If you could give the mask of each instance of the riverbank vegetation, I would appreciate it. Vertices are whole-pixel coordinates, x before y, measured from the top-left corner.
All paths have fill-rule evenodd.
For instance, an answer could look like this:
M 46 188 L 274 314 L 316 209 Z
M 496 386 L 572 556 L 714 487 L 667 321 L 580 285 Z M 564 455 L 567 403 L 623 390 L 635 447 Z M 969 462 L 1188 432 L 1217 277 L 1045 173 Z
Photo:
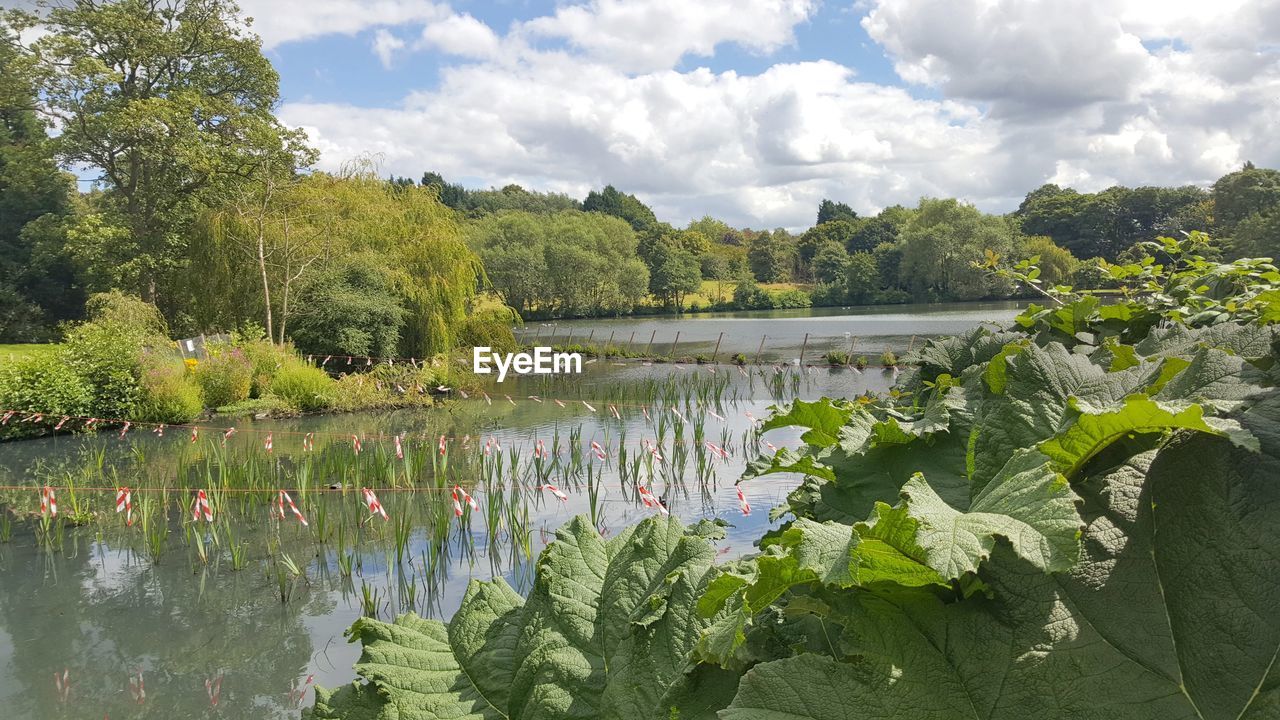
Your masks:
M 390 622 L 364 617 L 348 633 L 364 647 L 355 684 L 319 691 L 309 718 L 548 717 L 812 718 L 1021 717 L 1270 717 L 1277 701 L 1274 660 L 1280 624 L 1269 578 L 1280 572 L 1280 546 L 1266 529 L 1280 523 L 1275 322 L 1280 319 L 1280 272 L 1267 260 L 1212 261 L 1204 257 L 1208 237 L 1195 232 L 1185 241 L 1163 238 L 1136 262 L 1103 267 L 1128 292 L 1111 306 L 1064 286 L 1046 287 L 1035 263 L 1002 264 L 992 255 L 980 272 L 1042 292 L 1047 304 L 1032 306 L 1004 331 L 984 329 L 925 344 L 888 396 L 795 401 L 781 408 L 760 428 L 802 427 L 804 446 L 759 456 L 740 483 L 772 473 L 799 473 L 805 479 L 772 513 L 783 525 L 759 537 L 756 555 L 718 565 L 716 525 L 654 517 L 606 539 L 588 516 L 567 523 L 543 552 L 527 599 L 499 579 L 472 582 L 458 612 L 448 624 L 407 613 Z

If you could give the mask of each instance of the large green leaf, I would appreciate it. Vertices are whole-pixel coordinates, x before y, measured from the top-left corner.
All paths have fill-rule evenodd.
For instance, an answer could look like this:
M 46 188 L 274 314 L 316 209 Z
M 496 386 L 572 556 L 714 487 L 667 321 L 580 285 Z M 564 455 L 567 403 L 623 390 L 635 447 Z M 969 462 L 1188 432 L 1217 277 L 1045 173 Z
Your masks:
M 714 619 L 698 615 L 696 601 L 715 556 L 712 524 L 700 524 L 687 528 L 674 519 L 650 518 L 606 542 L 586 518 L 578 517 L 557 532 L 556 539 L 539 558 L 536 585 L 526 603 L 500 579 L 472 585 L 450 625 L 405 614 L 391 624 L 363 618 L 351 630 L 352 639 L 365 643 L 357 671 L 368 683 L 320 695 L 313 717 L 372 718 L 379 720 L 417 720 L 421 718 L 508 718 L 514 719 L 666 717 L 674 709 L 692 718 L 719 708 L 705 708 L 706 695 L 689 692 L 690 682 L 715 685 L 725 702 L 732 690 L 723 688 L 724 676 L 688 675 L 692 647 Z M 672 703 L 692 702 L 686 709 Z
M 1003 543 L 978 571 L 990 592 L 950 603 L 922 590 L 877 591 L 855 588 L 841 595 L 847 604 L 830 612 L 844 626 L 844 641 L 836 653 L 805 653 L 755 666 L 743 679 L 733 703 L 721 715 L 730 720 L 840 720 L 1080 718 L 1102 720 L 1258 720 L 1280 716 L 1280 537 L 1280 398 L 1270 396 L 1239 415 L 1242 425 L 1261 441 L 1258 453 L 1205 433 L 1186 434 L 1164 449 L 1148 451 L 1080 483 L 1086 522 L 1081 561 L 1066 573 L 1046 574 Z M 1122 458 L 1130 448 L 1114 446 Z

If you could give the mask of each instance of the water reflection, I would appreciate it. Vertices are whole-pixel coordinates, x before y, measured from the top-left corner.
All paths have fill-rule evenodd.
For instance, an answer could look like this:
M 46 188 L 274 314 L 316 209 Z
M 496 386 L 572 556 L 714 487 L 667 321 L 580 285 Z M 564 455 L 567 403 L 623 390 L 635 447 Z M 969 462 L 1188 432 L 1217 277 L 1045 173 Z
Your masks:
M 609 535 L 652 512 L 639 504 L 616 459 L 620 437 L 634 457 L 643 438 L 654 438 L 656 422 L 630 407 L 612 419 L 602 402 L 595 413 L 580 404 L 547 402 L 554 397 L 593 399 L 637 390 L 657 377 L 708 371 L 704 368 L 592 365 L 584 378 L 511 380 L 492 392 L 492 405 L 477 397 L 441 410 L 298 418 L 253 425 L 273 430 L 281 482 L 296 482 L 291 455 L 302 432 L 334 435 L 316 454 L 350 452 L 345 438 L 354 433 L 386 437 L 405 432 L 428 452 L 444 426 L 454 435 L 494 436 L 507 451 L 527 458 L 533 438 L 574 437 L 580 455 L 594 439 L 610 449 L 611 460 L 602 466 L 588 459 L 564 478 L 568 501 L 521 489 L 518 508 L 527 518 L 518 533 L 501 524 L 490 534 L 488 518 L 468 516 L 469 527 L 457 524 L 444 494 L 388 493 L 382 499 L 392 517 L 413 517 L 403 548 L 396 549 L 394 523 L 369 520 L 353 489 L 365 478 L 340 479 L 351 492 L 310 499 L 311 527 L 270 521 L 264 504 L 249 505 L 234 538 L 184 522 L 181 512 L 170 511 L 167 550 L 156 565 L 137 527 L 127 528 L 111 513 L 100 525 L 66 532 L 61 548 L 39 547 L 29 525 L 18 524 L 9 543 L 0 543 L 0 701 L 5 719 L 109 716 L 113 718 L 296 717 L 297 689 L 309 674 L 328 687 L 349 681 L 359 648 L 346 643 L 342 632 L 364 611 L 388 618 L 407 610 L 447 618 L 458 606 L 468 581 L 502 575 L 517 588 L 528 590 L 537 554 L 563 522 L 578 513 L 591 514 Z M 197 467 L 215 452 L 174 432 L 161 439 L 143 431 L 121 442 L 113 432 L 92 438 L 53 438 L 2 446 L 0 474 L 4 484 L 29 483 L 34 476 L 119 472 L 137 485 L 172 482 L 179 469 Z M 741 517 L 733 485 L 746 463 L 742 446 L 735 447 L 731 461 L 707 462 L 690 425 L 684 427 L 690 469 L 680 477 L 659 475 L 657 482 L 673 513 L 685 520 L 716 516 L 733 524 L 721 546 L 722 558 L 746 553 L 768 523 L 766 511 L 794 485 L 795 478 L 773 476 L 752 482 L 748 490 L 755 513 Z M 763 418 L 779 397 L 767 381 L 731 374 L 719 413 L 725 420 L 706 423 L 707 438 L 747 438 L 753 426 L 746 414 Z M 794 393 L 807 398 L 885 390 L 892 380 L 885 372 L 792 371 Z M 288 602 L 281 602 L 279 563 L 286 554 L 303 573 L 289 581 Z M 247 425 L 227 452 L 251 453 L 261 441 Z M 333 529 L 318 543 L 321 506 L 333 525 L 362 535 L 338 540 Z M 0 501 L 29 512 L 37 501 L 33 493 L 8 493 Z M 146 703 L 136 703 L 129 682 L 139 670 L 145 684 Z M 778 446 L 796 442 L 796 433 L 779 429 L 768 436 Z M 485 496 L 483 483 L 474 486 L 484 515 L 499 495 Z M 53 677 L 66 669 L 70 688 L 63 702 Z M 247 554 L 237 570 L 229 546 L 241 545 Z M 192 533 L 199 534 L 209 561 L 201 561 Z M 387 450 L 375 444 L 366 453 L 370 463 Z M 567 467 L 574 447 L 560 448 Z

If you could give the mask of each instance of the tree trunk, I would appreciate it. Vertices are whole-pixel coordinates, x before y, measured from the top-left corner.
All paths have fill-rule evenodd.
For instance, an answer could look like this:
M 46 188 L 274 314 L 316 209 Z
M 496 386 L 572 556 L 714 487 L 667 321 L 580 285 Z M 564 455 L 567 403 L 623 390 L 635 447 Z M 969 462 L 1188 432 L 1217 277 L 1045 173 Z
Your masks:
M 269 282 L 266 263 L 265 241 L 261 227 L 258 234 L 258 250 L 257 257 L 262 280 L 263 288 L 265 312 L 266 332 L 269 339 L 274 337 Z

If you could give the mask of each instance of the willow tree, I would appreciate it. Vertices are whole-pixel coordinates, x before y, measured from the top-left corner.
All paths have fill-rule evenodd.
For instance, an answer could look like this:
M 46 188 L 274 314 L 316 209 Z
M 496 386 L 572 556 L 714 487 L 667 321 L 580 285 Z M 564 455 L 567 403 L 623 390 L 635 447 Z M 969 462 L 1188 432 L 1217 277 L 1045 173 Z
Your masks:
M 392 184 L 380 178 L 369 164 L 357 164 L 336 174 L 316 173 L 307 176 L 267 178 L 246 193 L 207 214 L 202 225 L 204 241 L 194 245 L 192 279 L 210 301 L 200 321 L 208 326 L 235 324 L 247 319 L 260 320 L 277 342 L 288 338 L 288 322 L 310 308 L 295 308 L 291 302 L 296 287 L 356 256 L 377 259 L 406 314 L 400 350 L 417 357 L 450 349 L 484 272 L 477 256 L 466 246 L 453 212 L 440 203 L 433 189 Z

